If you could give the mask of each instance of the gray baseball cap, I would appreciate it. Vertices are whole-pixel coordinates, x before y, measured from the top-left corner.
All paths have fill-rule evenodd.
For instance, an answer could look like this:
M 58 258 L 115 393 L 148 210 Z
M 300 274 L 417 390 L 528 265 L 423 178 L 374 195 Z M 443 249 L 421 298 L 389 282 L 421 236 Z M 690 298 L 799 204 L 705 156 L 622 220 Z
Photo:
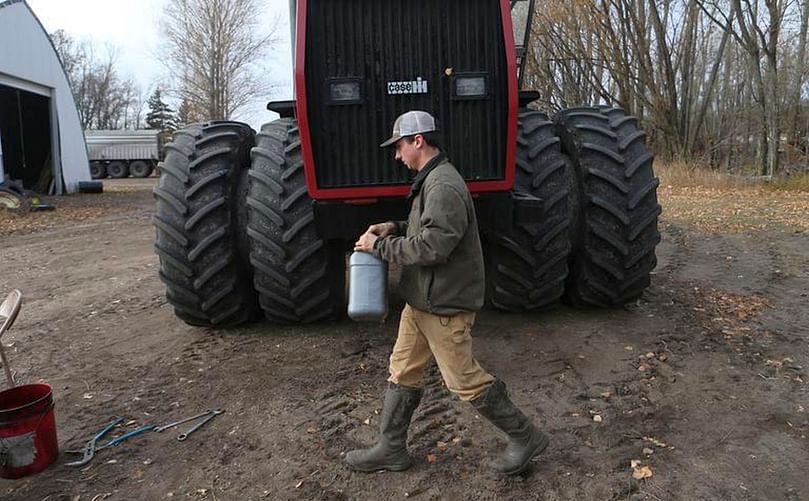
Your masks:
M 403 113 L 395 120 L 391 137 L 380 145 L 380 147 L 387 147 L 392 145 L 404 137 L 436 131 L 435 119 L 432 115 L 424 111 L 414 110 Z

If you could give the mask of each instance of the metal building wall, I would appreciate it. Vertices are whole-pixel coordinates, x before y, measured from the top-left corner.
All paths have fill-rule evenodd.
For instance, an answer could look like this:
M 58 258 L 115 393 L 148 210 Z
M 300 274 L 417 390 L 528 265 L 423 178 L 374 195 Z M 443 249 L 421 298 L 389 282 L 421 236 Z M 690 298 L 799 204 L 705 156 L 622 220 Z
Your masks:
M 86 146 L 77 111 L 64 70 L 45 30 L 28 5 L 22 0 L 0 1 L 0 84 L 51 97 L 51 127 L 53 131 L 53 158 L 55 186 L 55 193 L 76 192 L 79 181 L 91 180 Z

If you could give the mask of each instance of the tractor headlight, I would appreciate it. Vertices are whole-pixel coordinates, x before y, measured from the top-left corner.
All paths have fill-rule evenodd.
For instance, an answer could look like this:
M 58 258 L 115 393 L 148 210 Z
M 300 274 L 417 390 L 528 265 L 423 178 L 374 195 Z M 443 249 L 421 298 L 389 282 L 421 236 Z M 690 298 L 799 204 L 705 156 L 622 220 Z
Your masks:
M 487 97 L 488 93 L 487 84 L 487 76 L 484 74 L 455 74 L 453 81 L 453 99 L 479 99 Z
M 330 104 L 353 104 L 360 103 L 362 99 L 361 87 L 361 83 L 359 79 L 333 79 L 329 81 L 329 98 Z

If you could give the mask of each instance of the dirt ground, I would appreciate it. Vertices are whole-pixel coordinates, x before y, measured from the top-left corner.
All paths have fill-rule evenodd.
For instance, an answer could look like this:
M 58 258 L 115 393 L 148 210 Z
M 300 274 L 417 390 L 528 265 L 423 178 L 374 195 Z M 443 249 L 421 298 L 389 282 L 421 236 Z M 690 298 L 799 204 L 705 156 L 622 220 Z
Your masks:
M 296 328 L 259 324 L 231 330 L 191 328 L 177 319 L 164 297 L 153 249 L 151 179 L 106 182 L 106 194 L 56 198 L 57 211 L 19 217 L 0 214 L 0 295 L 20 287 L 26 300 L 15 326 L 3 339 L 18 383 L 46 381 L 54 387 L 61 456 L 47 471 L 21 480 L 0 480 L 2 500 L 198 499 L 221 500 L 257 499 L 586 500 L 809 500 L 809 430 L 806 365 L 809 358 L 809 242 L 804 209 L 796 209 L 800 217 L 745 226 L 744 204 L 723 216 L 721 199 L 695 217 L 693 202 L 703 195 L 670 189 L 661 190 L 663 240 L 652 285 L 641 301 L 615 311 L 579 311 L 563 307 L 537 315 L 510 315 L 484 310 L 474 330 L 476 352 L 482 365 L 506 381 L 515 401 L 541 422 L 553 440 L 525 476 L 500 480 L 487 466 L 504 444 L 503 438 L 467 405 L 450 397 L 433 369 L 426 396 L 416 415 L 409 442 L 416 466 L 403 473 L 358 474 L 342 466 L 344 452 L 374 440 L 386 374 L 387 356 L 395 337 L 396 314 L 384 326 L 358 325 L 348 320 Z M 118 434 L 146 424 L 162 424 L 215 407 L 226 411 L 182 443 L 175 438 L 180 429 L 146 434 L 101 452 L 82 469 L 63 465 L 74 458 L 63 451 L 78 448 L 116 415 L 127 419 Z M 726 204 L 739 204 L 739 196 L 729 195 Z

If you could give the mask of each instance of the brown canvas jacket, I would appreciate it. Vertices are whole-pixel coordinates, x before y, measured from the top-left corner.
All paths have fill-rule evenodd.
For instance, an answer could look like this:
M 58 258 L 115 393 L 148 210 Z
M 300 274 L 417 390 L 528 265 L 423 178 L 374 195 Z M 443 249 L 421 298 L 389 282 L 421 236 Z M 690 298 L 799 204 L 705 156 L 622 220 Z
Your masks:
M 399 234 L 381 238 L 375 246 L 374 254 L 383 259 L 403 266 L 400 290 L 406 302 L 417 309 L 440 315 L 450 315 L 465 311 L 477 311 L 483 306 L 485 282 L 483 258 L 475 211 L 471 196 L 463 179 L 452 164 L 444 158 L 428 173 L 421 186 L 414 194 L 407 223 L 398 221 L 396 225 Z

